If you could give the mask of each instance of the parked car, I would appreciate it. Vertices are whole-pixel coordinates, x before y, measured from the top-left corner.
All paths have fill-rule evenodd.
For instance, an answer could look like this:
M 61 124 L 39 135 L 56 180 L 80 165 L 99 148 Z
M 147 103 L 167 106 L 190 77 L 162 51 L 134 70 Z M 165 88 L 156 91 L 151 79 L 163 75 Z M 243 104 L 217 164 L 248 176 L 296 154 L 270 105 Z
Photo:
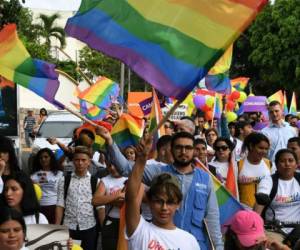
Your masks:
M 36 137 L 33 143 L 32 150 L 33 152 L 37 152 L 39 149 L 47 147 L 54 151 L 58 149 L 58 146 L 50 144 L 46 139 L 50 137 L 55 137 L 61 142 L 66 145 L 70 143 L 72 139 L 74 129 L 80 127 L 82 124 L 82 120 L 76 116 L 66 111 L 58 111 L 50 113 L 43 123 L 39 127 Z

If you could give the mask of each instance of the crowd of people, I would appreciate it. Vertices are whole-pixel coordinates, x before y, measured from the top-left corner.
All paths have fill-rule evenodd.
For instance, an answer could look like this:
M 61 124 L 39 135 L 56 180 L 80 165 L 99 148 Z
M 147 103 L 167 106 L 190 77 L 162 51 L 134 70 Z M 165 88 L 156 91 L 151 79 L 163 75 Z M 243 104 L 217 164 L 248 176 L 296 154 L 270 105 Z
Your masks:
M 165 134 L 154 143 L 152 136 L 145 132 L 139 144 L 130 146 L 122 150 L 115 143 L 107 126 L 99 126 L 94 130 L 78 128 L 74 133 L 74 141 L 68 145 L 64 145 L 55 138 L 49 138 L 48 142 L 58 145 L 64 153 L 63 159 L 58 159 L 50 149 L 44 147 L 35 155 L 30 173 L 24 173 L 18 163 L 13 144 L 9 138 L 0 136 L 0 191 L 1 195 L 0 236 L 0 249 L 23 249 L 27 224 L 62 224 L 68 227 L 72 240 L 79 240 L 84 250 L 93 250 L 97 249 L 110 250 L 117 249 L 123 235 L 127 241 L 129 249 L 176 249 L 185 250 L 226 249 L 300 249 L 300 171 L 300 141 L 299 132 L 294 116 L 284 117 L 281 104 L 275 100 L 268 104 L 269 124 L 261 130 L 255 131 L 255 124 L 261 121 L 261 113 L 244 113 L 234 122 L 227 124 L 224 112 L 219 120 L 206 121 L 203 113 L 197 112 L 191 117 L 184 117 L 176 121 L 167 120 L 164 124 Z M 238 193 L 231 193 L 243 205 L 243 210 L 236 213 L 228 224 L 221 226 L 219 209 L 212 174 L 226 189 L 233 176 Z M 105 142 L 104 148 L 95 150 L 94 146 L 95 136 L 101 136 Z M 42 191 L 42 198 L 38 200 L 34 190 L 34 184 L 38 184 Z M 121 220 L 125 212 L 126 229 L 120 230 Z M 266 195 L 268 199 L 265 203 L 259 200 L 257 195 Z M 31 125 L 30 114 L 26 121 L 27 126 Z M 196 167 L 196 162 L 202 164 L 204 168 Z M 267 228 L 266 225 L 273 223 L 274 227 Z M 116 119 L 110 119 L 109 123 L 115 123 Z M 280 230 L 273 230 L 277 226 Z M 203 169 L 209 169 L 209 173 Z

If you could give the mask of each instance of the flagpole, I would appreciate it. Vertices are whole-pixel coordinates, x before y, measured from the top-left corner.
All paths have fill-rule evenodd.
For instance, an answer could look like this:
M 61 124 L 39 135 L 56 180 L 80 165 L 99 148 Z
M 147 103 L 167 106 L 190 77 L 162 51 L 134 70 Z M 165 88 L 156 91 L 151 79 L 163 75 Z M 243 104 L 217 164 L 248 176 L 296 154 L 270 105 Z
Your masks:
M 76 62 L 72 59 L 70 55 L 69 55 L 63 50 L 59 47 L 56 46 L 57 49 L 58 47 L 59 51 L 60 51 L 70 60 L 76 64 L 76 70 L 85 80 L 86 81 L 87 81 L 89 85 L 93 85 L 93 82 L 87 77 L 85 73 L 81 71 L 81 70 L 78 66 Z
M 216 99 L 217 93 L 215 93 L 214 102 L 213 112 L 212 117 L 211 123 L 211 127 L 213 127 L 213 124 L 215 113 L 216 100 L 217 98 Z
M 169 110 L 165 116 L 154 129 L 151 134 L 152 137 L 160 128 L 169 118 L 175 111 L 184 100 L 184 99 L 181 100 L 176 102 L 174 106 Z

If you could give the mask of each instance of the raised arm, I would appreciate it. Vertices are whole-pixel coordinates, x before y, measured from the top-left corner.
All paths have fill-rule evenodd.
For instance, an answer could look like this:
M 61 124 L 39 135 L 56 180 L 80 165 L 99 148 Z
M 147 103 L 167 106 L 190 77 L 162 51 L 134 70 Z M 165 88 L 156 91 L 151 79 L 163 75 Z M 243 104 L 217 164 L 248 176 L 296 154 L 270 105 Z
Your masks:
M 127 188 L 125 197 L 126 203 L 126 226 L 127 236 L 129 237 L 133 234 L 137 227 L 139 223 L 140 219 L 140 210 L 141 200 L 138 196 L 141 185 L 144 170 L 147 158 L 151 150 L 152 144 L 152 137 L 148 137 L 141 141 L 141 142 L 136 148 L 136 161 L 134 165 L 130 176 L 127 183 Z

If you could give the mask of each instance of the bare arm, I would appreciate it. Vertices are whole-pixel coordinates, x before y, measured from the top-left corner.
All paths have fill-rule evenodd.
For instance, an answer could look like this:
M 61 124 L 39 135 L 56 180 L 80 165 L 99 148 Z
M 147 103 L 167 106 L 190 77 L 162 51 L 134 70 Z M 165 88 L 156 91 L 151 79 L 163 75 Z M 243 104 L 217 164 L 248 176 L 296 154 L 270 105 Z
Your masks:
M 253 209 L 254 211 L 260 215 L 261 215 L 262 211 L 263 211 L 264 207 L 263 205 L 258 205 L 260 204 L 255 203 L 255 205 Z
M 64 210 L 64 208 L 60 206 L 56 206 L 55 213 L 55 224 L 59 225 L 63 222 L 62 221 Z
M 121 201 L 119 200 L 124 200 L 125 196 L 125 192 L 120 190 L 120 191 L 113 194 L 105 194 L 105 186 L 103 182 L 101 180 L 99 187 L 96 191 L 94 197 L 93 195 L 92 204 L 95 206 L 99 206 L 108 204 L 115 205 L 114 202 Z
M 139 197 L 139 191 L 141 187 L 141 184 L 144 170 L 148 155 L 151 149 L 152 139 L 151 137 L 147 137 L 146 139 L 141 141 L 141 143 L 137 146 L 136 150 L 136 154 L 137 158 L 130 176 L 127 183 L 126 198 L 126 230 L 129 237 L 133 234 L 137 227 L 139 223 L 140 219 L 140 213 L 141 197 Z

